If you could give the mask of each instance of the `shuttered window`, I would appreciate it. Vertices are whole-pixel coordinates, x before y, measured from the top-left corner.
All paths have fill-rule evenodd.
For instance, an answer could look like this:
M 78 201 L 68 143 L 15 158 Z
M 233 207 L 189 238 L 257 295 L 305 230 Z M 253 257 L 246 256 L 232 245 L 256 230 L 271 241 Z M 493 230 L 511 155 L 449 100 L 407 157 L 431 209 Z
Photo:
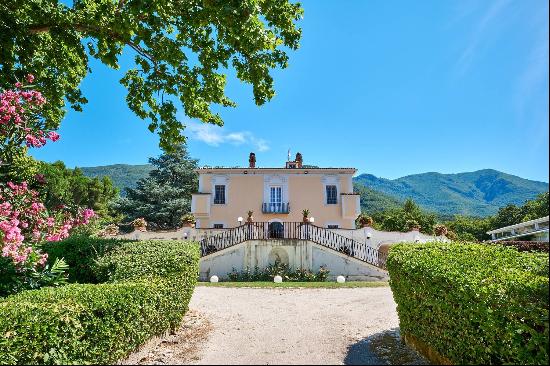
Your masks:
M 327 204 L 332 205 L 332 204 L 336 204 L 338 203 L 337 196 L 337 187 L 334 185 L 327 185 L 326 188 L 326 194 Z
M 225 204 L 226 202 L 225 192 L 226 186 L 224 185 L 215 185 L 215 191 L 214 204 Z

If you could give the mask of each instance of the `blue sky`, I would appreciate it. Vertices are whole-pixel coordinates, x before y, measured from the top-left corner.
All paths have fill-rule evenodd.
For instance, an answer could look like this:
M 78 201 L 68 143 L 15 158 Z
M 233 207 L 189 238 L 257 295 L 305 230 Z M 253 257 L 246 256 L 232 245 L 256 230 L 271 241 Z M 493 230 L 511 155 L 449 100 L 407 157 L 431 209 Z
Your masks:
M 305 13 L 302 21 L 303 35 L 300 50 L 290 53 L 290 68 L 274 71 L 277 95 L 271 102 L 261 107 L 254 106 L 250 87 L 230 76 L 226 93 L 238 103 L 238 107 L 221 110 L 226 127 L 205 126 L 181 116 L 188 123 L 189 151 L 202 165 L 246 165 L 249 152 L 256 151 L 259 166 L 283 166 L 289 148 L 304 155 L 305 163 L 323 166 L 354 166 L 364 173 L 390 178 L 431 171 L 450 173 L 490 168 L 536 180 L 549 181 L 549 157 L 548 4 L 547 0 L 443 1 L 390 1 L 384 0 L 330 1 L 308 0 L 302 2 Z M 147 123 L 134 116 L 125 103 L 125 89 L 117 83 L 123 74 L 93 61 L 93 72 L 82 82 L 82 88 L 89 101 L 83 113 L 69 112 L 60 129 L 62 140 L 32 152 L 35 157 L 48 161 L 63 160 L 69 166 L 92 166 L 118 163 L 141 164 L 160 153 L 157 136 L 147 131 Z M 129 65 L 133 55 L 129 50 L 123 61 L 123 67 Z

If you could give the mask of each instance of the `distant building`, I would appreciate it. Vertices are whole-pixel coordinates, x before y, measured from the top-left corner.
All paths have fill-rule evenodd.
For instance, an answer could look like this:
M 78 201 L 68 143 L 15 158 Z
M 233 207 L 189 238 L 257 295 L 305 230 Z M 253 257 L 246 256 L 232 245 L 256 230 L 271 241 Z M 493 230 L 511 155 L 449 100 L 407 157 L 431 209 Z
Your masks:
M 246 223 L 249 211 L 253 211 L 254 222 L 264 222 L 274 226 L 290 222 L 303 222 L 303 210 L 308 210 L 316 226 L 331 229 L 355 229 L 355 221 L 360 213 L 360 204 L 359 195 L 353 193 L 353 176 L 357 170 L 353 168 L 323 168 L 304 166 L 302 154 L 298 153 L 295 160 L 286 162 L 286 167 L 262 168 L 256 167 L 256 155 L 251 152 L 248 167 L 234 168 L 205 167 L 197 170 L 199 177 L 199 192 L 192 196 L 192 212 L 195 216 L 197 229 L 221 229 L 232 228 Z
M 501 228 L 496 230 L 490 231 L 486 234 L 490 234 L 494 242 L 506 240 L 521 240 L 530 239 L 531 241 L 548 242 L 549 240 L 549 216 Z

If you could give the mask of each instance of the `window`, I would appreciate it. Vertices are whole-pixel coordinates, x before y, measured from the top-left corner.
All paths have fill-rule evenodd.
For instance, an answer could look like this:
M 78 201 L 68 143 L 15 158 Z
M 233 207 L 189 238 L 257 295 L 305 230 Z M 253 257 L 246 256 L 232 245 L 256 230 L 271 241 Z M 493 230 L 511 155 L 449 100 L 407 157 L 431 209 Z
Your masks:
M 226 203 L 225 190 L 226 186 L 224 185 L 215 185 L 215 191 L 214 204 L 224 204 Z
M 331 205 L 333 204 L 337 204 L 337 187 L 334 185 L 327 185 L 326 188 L 326 194 L 327 204 Z
M 327 225 L 327 228 L 330 229 L 339 229 L 339 225 Z
M 213 227 L 215 229 L 222 229 L 224 228 L 224 224 L 214 224 Z
M 282 203 L 282 187 L 278 186 L 273 186 L 275 187 L 270 187 L 270 203 L 272 206 L 279 207 Z

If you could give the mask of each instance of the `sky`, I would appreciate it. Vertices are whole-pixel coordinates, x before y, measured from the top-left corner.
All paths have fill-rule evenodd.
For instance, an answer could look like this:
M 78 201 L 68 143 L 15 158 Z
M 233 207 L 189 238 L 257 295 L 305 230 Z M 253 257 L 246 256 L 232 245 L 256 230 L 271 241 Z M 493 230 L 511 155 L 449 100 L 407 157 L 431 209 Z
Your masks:
M 356 167 L 360 172 L 391 179 L 424 172 L 455 173 L 490 168 L 534 180 L 549 181 L 549 151 L 548 0 L 452 1 L 448 0 L 416 1 L 361 0 L 351 1 L 306 0 L 302 2 L 305 17 L 298 23 L 303 31 L 300 49 L 290 52 L 289 68 L 273 72 L 277 94 L 272 101 L 261 107 L 254 105 L 251 87 L 230 75 L 226 92 L 239 106 L 220 110 L 225 127 L 210 126 L 180 115 L 187 125 L 188 147 L 191 155 L 200 160 L 200 165 L 223 166 L 246 166 L 249 152 L 256 152 L 258 167 L 283 167 L 289 150 L 303 153 L 305 164 L 327 167 Z M 92 61 L 92 72 L 82 81 L 82 89 L 89 102 L 82 112 L 69 111 L 60 128 L 61 140 L 31 152 L 35 157 L 47 161 L 63 160 L 69 167 L 97 166 L 120 163 L 145 164 L 149 157 L 161 154 L 157 136 L 148 131 L 146 122 L 134 116 L 125 103 L 126 90 L 118 83 L 123 73 Z M 128 49 L 122 60 L 122 68 L 131 66 L 132 54 Z

